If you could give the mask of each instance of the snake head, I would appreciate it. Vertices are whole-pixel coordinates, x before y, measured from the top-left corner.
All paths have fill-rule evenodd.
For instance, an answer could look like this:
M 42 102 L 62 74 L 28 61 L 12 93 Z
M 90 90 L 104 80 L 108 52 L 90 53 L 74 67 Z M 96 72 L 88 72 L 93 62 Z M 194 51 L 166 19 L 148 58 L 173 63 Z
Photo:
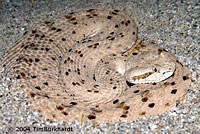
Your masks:
M 132 68 L 126 71 L 125 76 L 128 81 L 134 84 L 138 84 L 153 83 L 157 83 L 162 81 L 170 77 L 174 73 L 175 69 L 175 63 L 170 61 L 166 61 L 158 64 L 147 65 L 145 68 L 145 66 L 143 67 L 139 66 L 134 68 Z

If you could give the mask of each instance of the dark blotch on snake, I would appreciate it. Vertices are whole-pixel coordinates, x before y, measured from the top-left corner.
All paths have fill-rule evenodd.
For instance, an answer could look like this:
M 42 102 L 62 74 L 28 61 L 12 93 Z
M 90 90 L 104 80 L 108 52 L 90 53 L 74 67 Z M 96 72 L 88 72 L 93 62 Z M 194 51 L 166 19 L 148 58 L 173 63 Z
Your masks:
M 128 81 L 126 81 L 126 84 L 130 87 L 134 86 L 136 84 L 131 83 Z
M 173 89 L 172 91 L 171 89 L 171 94 L 176 94 L 177 90 L 178 89 Z

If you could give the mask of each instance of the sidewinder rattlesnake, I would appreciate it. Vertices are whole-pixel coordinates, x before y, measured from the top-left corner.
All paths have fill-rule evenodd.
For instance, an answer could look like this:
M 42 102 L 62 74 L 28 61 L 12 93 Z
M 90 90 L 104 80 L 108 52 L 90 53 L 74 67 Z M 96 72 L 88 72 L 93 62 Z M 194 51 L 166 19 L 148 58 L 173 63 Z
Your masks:
M 3 70 L 6 74 L 15 80 L 13 86 L 23 91 L 30 96 L 32 108 L 41 115 L 46 118 L 58 121 L 64 121 L 71 122 L 75 120 L 79 121 L 106 122 L 124 120 L 134 120 L 140 117 L 156 115 L 166 112 L 175 105 L 177 100 L 185 94 L 191 82 L 191 74 L 175 57 L 165 50 L 155 45 L 151 45 L 141 44 L 135 47 L 131 54 L 126 53 L 135 43 L 137 36 L 137 25 L 132 19 L 122 12 L 118 10 L 99 8 L 94 9 L 88 9 L 72 12 L 50 21 L 46 21 L 25 32 L 23 37 L 17 41 L 15 46 L 6 54 L 2 62 Z

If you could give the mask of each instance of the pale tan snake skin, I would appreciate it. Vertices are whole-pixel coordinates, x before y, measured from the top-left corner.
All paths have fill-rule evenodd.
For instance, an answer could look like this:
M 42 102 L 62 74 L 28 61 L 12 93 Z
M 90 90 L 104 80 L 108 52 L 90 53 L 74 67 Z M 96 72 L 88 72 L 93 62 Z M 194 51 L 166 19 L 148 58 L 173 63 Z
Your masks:
M 137 26 L 135 22 L 123 12 L 117 10 L 101 8 L 95 9 L 87 9 L 73 12 L 61 16 L 51 21 L 46 21 L 29 30 L 4 57 L 2 64 L 3 70 L 8 76 L 12 76 L 15 81 L 12 85 L 23 91 L 30 96 L 32 109 L 44 117 L 53 120 L 70 122 L 77 120 L 80 122 L 88 121 L 97 122 L 115 122 L 121 120 L 134 120 L 140 117 L 161 114 L 171 109 L 176 103 L 187 91 L 191 82 L 191 76 L 189 71 L 171 54 L 158 46 L 141 44 L 135 47 L 133 51 L 130 55 L 126 54 L 127 50 L 133 46 L 137 37 Z

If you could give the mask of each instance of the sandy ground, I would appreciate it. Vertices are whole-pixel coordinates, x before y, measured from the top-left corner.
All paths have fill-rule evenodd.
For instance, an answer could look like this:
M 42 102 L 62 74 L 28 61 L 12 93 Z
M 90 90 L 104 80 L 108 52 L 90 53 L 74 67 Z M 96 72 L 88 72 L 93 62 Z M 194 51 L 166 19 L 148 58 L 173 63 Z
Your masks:
M 155 116 L 148 119 L 145 118 L 130 122 L 121 122 L 105 124 L 96 124 L 86 123 L 82 126 L 75 121 L 71 124 L 59 122 L 52 122 L 46 119 L 42 119 L 34 112 L 32 112 L 27 102 L 27 96 L 22 97 L 20 96 L 21 92 L 12 90 L 9 84 L 5 84 L 5 76 L 1 75 L 0 86 L 0 133 L 17 133 L 36 133 L 36 129 L 34 132 L 34 126 L 38 128 L 49 127 L 51 128 L 56 127 L 68 128 L 65 132 L 80 133 L 163 133 L 191 133 L 195 134 L 200 133 L 200 84 L 199 80 L 200 66 L 200 23 L 200 15 L 199 17 L 200 5 L 198 1 L 186 1 L 182 0 L 174 1 L 166 1 L 148 0 L 141 2 L 130 0 L 73 0 L 69 1 L 65 0 L 18 0 L 0 0 L 0 60 L 4 56 L 9 49 L 13 46 L 15 41 L 21 37 L 24 32 L 34 25 L 48 19 L 51 19 L 58 15 L 78 9 L 83 9 L 89 7 L 107 7 L 122 10 L 132 17 L 137 23 L 139 28 L 138 39 L 145 38 L 145 43 L 156 44 L 170 51 L 184 63 L 191 71 L 193 76 L 191 85 L 186 96 L 181 104 L 179 104 L 167 113 L 159 116 Z M 62 131 L 58 131 L 55 133 L 62 133 Z M 53 130 L 48 132 L 53 133 Z M 43 132 L 38 130 L 37 132 Z

